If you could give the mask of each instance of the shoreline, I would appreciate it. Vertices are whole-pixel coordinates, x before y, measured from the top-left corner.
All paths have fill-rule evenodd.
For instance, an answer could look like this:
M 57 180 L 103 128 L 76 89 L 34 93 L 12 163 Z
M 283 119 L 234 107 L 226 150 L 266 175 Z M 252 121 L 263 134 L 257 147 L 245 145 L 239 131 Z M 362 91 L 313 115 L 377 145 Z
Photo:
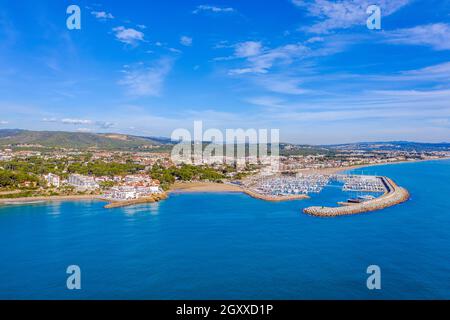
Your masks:
M 297 173 L 304 173 L 311 174 L 309 173 L 324 174 L 339 174 L 348 171 L 357 169 L 366 168 L 377 166 L 394 165 L 399 164 L 416 163 L 434 161 L 439 161 L 450 160 L 450 157 L 443 157 L 445 158 L 430 159 L 416 160 L 408 161 L 410 160 L 405 160 L 394 162 L 379 163 L 371 164 L 362 164 L 350 166 L 331 168 L 308 169 L 302 169 Z
M 14 198 L 0 199 L 0 204 L 17 204 L 31 202 L 46 202 L 69 201 L 87 201 L 100 200 L 98 195 L 69 195 L 67 196 L 46 196 L 30 197 Z
M 181 183 L 175 184 L 170 192 L 175 194 L 178 193 L 243 193 L 253 198 L 273 202 L 277 202 L 298 200 L 307 199 L 310 197 L 306 195 L 274 196 L 259 194 L 250 190 L 237 185 L 230 184 L 224 183 L 200 182 L 193 182 L 191 183 Z
M 202 182 L 178 182 L 172 185 L 168 193 L 175 193 L 173 194 L 182 193 L 213 193 L 230 192 L 239 193 L 244 191 L 240 186 L 226 183 Z
M 310 197 L 306 195 L 290 196 L 284 199 L 274 199 L 269 196 L 260 195 L 239 186 L 225 183 L 197 182 L 190 182 L 188 183 L 175 183 L 167 193 L 167 195 L 181 193 L 223 193 L 227 192 L 236 193 L 243 193 L 255 198 L 263 200 L 276 202 L 281 201 L 285 201 L 305 199 Z M 66 196 L 42 196 L 36 197 L 10 198 L 0 199 L 0 205 L 15 204 L 34 202 L 81 201 L 106 201 L 99 195 L 68 195 Z M 304 169 L 298 172 L 300 173 L 335 174 L 342 173 L 346 171 L 369 167 L 421 162 L 436 161 L 450 160 L 450 158 L 446 157 L 444 158 L 407 161 L 403 161 L 384 163 L 358 165 L 336 168 L 310 169 Z

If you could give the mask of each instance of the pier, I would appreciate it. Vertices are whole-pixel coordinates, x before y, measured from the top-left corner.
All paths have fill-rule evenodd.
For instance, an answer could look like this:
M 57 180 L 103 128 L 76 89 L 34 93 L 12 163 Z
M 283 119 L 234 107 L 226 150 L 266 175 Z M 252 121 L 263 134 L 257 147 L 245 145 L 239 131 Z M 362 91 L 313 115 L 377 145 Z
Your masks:
M 365 202 L 352 204 L 346 204 L 345 206 L 337 207 L 319 207 L 317 206 L 304 209 L 304 213 L 315 216 L 324 217 L 332 217 L 346 215 L 350 215 L 373 211 L 379 210 L 393 206 L 407 201 L 410 197 L 409 192 L 405 189 L 395 184 L 396 183 L 389 178 L 385 177 L 379 177 L 380 180 L 386 192 L 380 197 Z
M 168 199 L 168 195 L 165 193 L 161 193 L 159 194 L 154 194 L 150 196 L 136 199 L 121 201 L 115 201 L 111 202 L 105 206 L 106 209 L 110 209 L 123 207 L 141 204 L 152 203 L 158 202 L 162 200 Z

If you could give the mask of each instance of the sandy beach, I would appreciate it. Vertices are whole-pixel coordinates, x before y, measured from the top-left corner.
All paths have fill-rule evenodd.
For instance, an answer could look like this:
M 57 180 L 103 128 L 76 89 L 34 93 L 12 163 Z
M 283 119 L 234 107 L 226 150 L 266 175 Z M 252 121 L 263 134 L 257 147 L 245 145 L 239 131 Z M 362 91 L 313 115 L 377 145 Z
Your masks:
M 37 202 L 41 201 L 45 202 L 58 201 L 79 201 L 94 200 L 98 199 L 98 195 L 72 195 L 70 196 L 50 196 L 34 197 L 14 198 L 4 199 L 0 199 L 0 204 L 8 204 L 33 202 Z
M 176 182 L 171 188 L 169 192 L 171 193 L 194 192 L 202 192 L 200 193 L 207 192 L 213 193 L 220 192 L 243 192 L 242 188 L 236 185 L 227 184 L 223 183 L 203 182 Z
M 214 193 L 229 192 L 244 193 L 254 198 L 267 201 L 276 202 L 298 200 L 310 198 L 306 195 L 278 196 L 272 196 L 260 194 L 254 192 L 245 188 L 236 185 L 206 182 L 194 182 L 192 183 L 176 183 L 173 187 L 170 192 L 175 193 Z

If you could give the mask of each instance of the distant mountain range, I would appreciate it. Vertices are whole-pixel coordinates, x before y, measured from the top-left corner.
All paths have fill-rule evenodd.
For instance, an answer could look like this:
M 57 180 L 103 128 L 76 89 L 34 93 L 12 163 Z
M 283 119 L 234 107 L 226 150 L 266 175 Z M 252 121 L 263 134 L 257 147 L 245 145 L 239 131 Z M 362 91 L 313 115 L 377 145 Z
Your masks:
M 69 148 L 82 149 L 93 148 L 109 150 L 138 150 L 156 148 L 169 148 L 173 143 L 170 138 L 160 137 L 149 137 L 110 133 L 90 133 L 74 132 L 52 131 L 35 131 L 16 129 L 0 129 L 0 146 L 10 146 L 29 145 L 58 148 Z M 333 152 L 340 150 L 356 150 L 373 151 L 377 150 L 426 151 L 450 151 L 450 143 L 425 143 L 401 141 L 394 141 L 390 142 L 366 142 L 330 145 L 311 146 L 307 145 L 285 144 L 281 144 L 282 154 L 296 154 L 298 150 L 303 154 L 309 154 Z
M 392 141 L 390 142 L 364 142 L 344 144 L 334 145 L 330 145 L 322 146 L 328 149 L 339 150 L 362 150 L 366 151 L 385 150 L 393 151 L 397 150 L 402 151 L 450 151 L 450 143 L 445 142 L 439 143 L 423 143 L 419 142 L 399 141 Z
M 112 150 L 116 149 L 119 150 L 145 149 L 147 147 L 153 147 L 165 144 L 161 139 L 157 138 L 140 137 L 113 133 L 108 134 L 72 132 L 52 131 L 35 131 L 12 129 L 4 129 L 0 131 L 0 146 L 5 146 L 10 145 L 14 146 L 23 145 L 31 145 L 47 147 L 74 148 L 80 149 L 89 148 L 94 148 Z

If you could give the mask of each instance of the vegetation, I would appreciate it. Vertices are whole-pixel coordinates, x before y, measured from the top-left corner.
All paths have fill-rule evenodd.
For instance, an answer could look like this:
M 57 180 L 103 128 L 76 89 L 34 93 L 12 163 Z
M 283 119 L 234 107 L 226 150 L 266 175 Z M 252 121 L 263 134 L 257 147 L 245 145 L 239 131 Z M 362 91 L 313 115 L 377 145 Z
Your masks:
M 38 177 L 22 172 L 14 172 L 6 170 L 0 170 L 0 188 L 16 188 L 27 185 L 29 187 L 38 185 L 40 181 Z
M 176 181 L 189 181 L 198 180 L 216 182 L 221 182 L 225 177 L 224 170 L 215 169 L 209 166 L 197 166 L 189 165 L 185 164 L 179 167 L 164 168 L 162 165 L 156 164 L 150 169 L 149 174 L 152 178 L 160 181 L 161 186 L 164 190 L 168 190 L 172 184 Z M 226 170 L 231 170 L 227 166 Z
M 52 148 L 60 148 L 83 149 L 94 148 L 108 150 L 134 150 L 144 148 L 158 148 L 162 144 L 149 138 L 138 137 L 126 135 L 114 134 L 100 134 L 92 133 L 70 132 L 37 131 L 19 130 L 10 130 L 0 130 L 0 145 L 5 146 L 31 145 Z
M 67 169 L 67 173 L 71 174 L 75 173 L 85 175 L 90 175 L 98 177 L 103 176 L 113 176 L 120 175 L 135 174 L 144 169 L 144 166 L 136 164 L 129 162 L 125 164 L 121 163 L 110 163 L 99 161 L 91 162 L 83 163 L 79 162 L 70 164 Z

